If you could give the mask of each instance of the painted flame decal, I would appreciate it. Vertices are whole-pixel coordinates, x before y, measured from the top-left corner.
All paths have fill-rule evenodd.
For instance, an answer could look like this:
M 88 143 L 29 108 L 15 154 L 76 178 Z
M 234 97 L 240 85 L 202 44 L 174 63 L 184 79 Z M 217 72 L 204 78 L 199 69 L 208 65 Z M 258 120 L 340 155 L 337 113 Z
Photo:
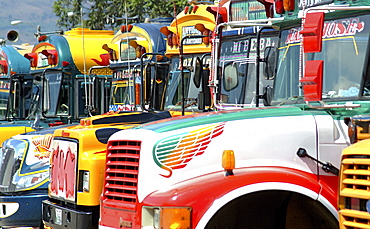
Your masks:
M 53 137 L 53 135 L 51 134 L 44 134 L 46 135 L 32 137 L 31 141 L 35 146 L 35 157 L 39 158 L 37 159 L 49 158 L 50 156 L 49 148 L 50 148 Z
M 173 136 L 163 139 L 156 144 L 153 150 L 153 157 L 157 165 L 165 170 L 166 170 L 170 173 L 167 175 L 161 175 L 168 178 L 168 177 L 172 176 L 172 170 L 184 168 L 192 159 L 196 156 L 202 155 L 207 148 L 213 138 L 217 137 L 223 133 L 225 123 L 220 123 L 218 124 L 210 125 L 206 127 L 189 132 Z

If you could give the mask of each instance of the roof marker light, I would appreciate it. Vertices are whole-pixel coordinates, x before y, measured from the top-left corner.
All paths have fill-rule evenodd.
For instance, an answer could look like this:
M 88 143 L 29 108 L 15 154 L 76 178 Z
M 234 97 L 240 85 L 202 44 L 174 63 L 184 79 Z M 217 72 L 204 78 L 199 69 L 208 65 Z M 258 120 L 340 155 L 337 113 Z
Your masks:
M 235 158 L 234 151 L 232 150 L 225 150 L 223 151 L 222 160 L 222 166 L 226 172 L 226 176 L 234 175 L 233 174 L 233 170 L 235 167 Z

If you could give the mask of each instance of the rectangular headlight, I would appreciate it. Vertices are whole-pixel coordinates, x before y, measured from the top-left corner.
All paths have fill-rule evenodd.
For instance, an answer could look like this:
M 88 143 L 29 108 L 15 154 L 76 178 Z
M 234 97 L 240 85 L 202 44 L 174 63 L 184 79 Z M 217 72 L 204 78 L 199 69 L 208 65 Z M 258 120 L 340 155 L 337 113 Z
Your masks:
M 78 191 L 83 192 L 89 192 L 90 188 L 90 172 L 86 170 L 79 170 L 79 182 Z

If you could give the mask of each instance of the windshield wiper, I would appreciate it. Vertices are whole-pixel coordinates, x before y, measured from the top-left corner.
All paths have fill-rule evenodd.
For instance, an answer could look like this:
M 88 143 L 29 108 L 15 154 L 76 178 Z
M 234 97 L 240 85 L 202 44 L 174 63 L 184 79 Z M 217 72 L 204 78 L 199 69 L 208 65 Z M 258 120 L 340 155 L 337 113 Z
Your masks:
M 304 99 L 304 97 L 302 96 L 298 96 L 294 95 L 288 98 L 284 101 L 276 105 L 279 106 L 286 104 L 286 103 L 291 104 L 296 104 L 300 102 L 300 101 Z

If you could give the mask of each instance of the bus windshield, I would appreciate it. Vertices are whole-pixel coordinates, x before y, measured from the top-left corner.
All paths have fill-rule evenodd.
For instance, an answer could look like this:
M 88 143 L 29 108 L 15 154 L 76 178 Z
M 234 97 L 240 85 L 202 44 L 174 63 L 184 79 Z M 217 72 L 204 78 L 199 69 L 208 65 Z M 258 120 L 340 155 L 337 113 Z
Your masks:
M 239 35 L 230 37 L 225 36 L 221 45 L 221 51 L 218 65 L 220 70 L 221 78 L 220 83 L 221 87 L 220 102 L 224 105 L 230 105 L 253 106 L 256 102 L 256 63 L 257 39 L 249 36 L 248 35 L 242 40 Z M 266 47 L 276 46 L 278 37 L 262 37 L 260 40 L 260 56 Z M 259 90 L 262 91 L 263 87 L 268 85 L 272 86 L 272 81 L 261 77 Z M 260 65 L 260 73 L 263 73 L 263 65 Z
M 322 51 L 317 53 L 310 53 L 306 54 L 307 60 L 324 60 L 323 73 L 323 100 L 333 100 L 344 99 L 351 97 L 370 96 L 370 78 L 364 82 L 362 81 L 363 75 L 368 72 L 367 65 L 367 57 L 369 30 L 366 25 L 370 17 L 369 15 L 356 17 L 342 20 L 326 21 L 324 27 Z M 299 86 L 299 79 L 300 75 L 299 62 L 301 58 L 300 53 L 300 39 L 299 32 L 300 28 L 295 28 L 282 31 L 279 48 L 279 54 L 276 79 L 275 79 L 273 103 L 275 105 L 283 103 L 292 103 L 303 102 L 302 97 L 303 93 Z
M 184 108 L 192 111 L 198 109 L 197 105 L 197 101 L 198 94 L 201 90 L 201 85 L 197 83 L 194 77 L 194 73 L 193 66 L 198 56 L 200 59 L 200 56 L 194 55 L 189 55 L 184 57 L 183 62 L 184 69 L 182 73 L 179 67 L 180 65 L 180 58 L 173 58 L 171 62 L 171 70 L 169 75 L 165 101 L 165 109 L 174 109 L 178 110 L 182 108 L 182 86 L 181 79 L 183 73 L 185 92 L 184 90 L 185 102 Z M 210 61 L 210 56 L 203 57 L 203 67 Z
M 24 119 L 29 118 L 34 100 L 37 99 L 34 94 L 35 90 L 35 86 L 30 75 L 13 75 L 10 81 L 6 80 L 1 80 L 0 86 L 2 87 L 1 95 L 2 93 L 0 105 L 1 107 L 1 111 L 0 115 L 1 119 L 5 119 L 9 118 L 16 119 Z M 5 97 L 6 93 L 8 97 Z
M 8 103 L 10 88 L 10 84 L 9 80 L 5 79 L 1 79 L 3 80 L 0 80 L 0 120 L 4 120 L 6 119 Z
M 134 82 L 134 77 L 124 77 L 126 78 L 122 78 L 115 80 L 112 81 L 111 98 L 110 106 L 110 110 L 114 111 L 118 109 L 117 107 L 124 107 L 124 109 L 120 108 L 120 110 L 125 110 L 129 111 L 134 110 L 135 104 L 135 98 L 135 97 L 140 96 L 139 91 L 141 83 L 139 77 L 136 78 L 136 84 Z M 135 89 L 134 85 L 139 85 L 138 86 L 135 91 Z M 136 104 L 137 105 L 139 106 L 141 104 Z M 139 93 L 134 93 L 137 91 Z

